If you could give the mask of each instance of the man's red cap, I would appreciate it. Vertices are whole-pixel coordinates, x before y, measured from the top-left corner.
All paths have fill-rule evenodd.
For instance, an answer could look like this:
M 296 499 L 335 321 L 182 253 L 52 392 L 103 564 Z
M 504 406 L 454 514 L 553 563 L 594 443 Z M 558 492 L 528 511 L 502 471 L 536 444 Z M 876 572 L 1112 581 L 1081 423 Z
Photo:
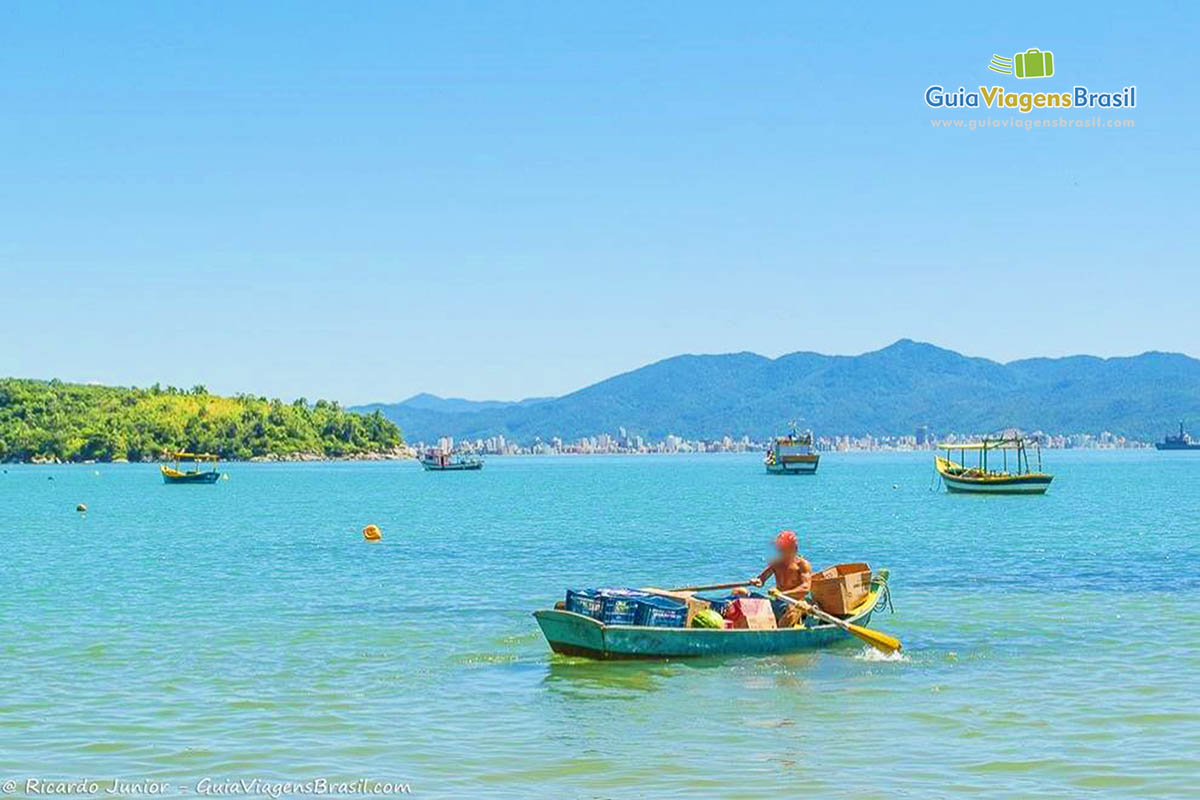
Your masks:
M 781 548 L 785 547 L 794 549 L 797 548 L 797 537 L 793 530 L 782 530 L 777 536 L 775 542 L 776 546 Z

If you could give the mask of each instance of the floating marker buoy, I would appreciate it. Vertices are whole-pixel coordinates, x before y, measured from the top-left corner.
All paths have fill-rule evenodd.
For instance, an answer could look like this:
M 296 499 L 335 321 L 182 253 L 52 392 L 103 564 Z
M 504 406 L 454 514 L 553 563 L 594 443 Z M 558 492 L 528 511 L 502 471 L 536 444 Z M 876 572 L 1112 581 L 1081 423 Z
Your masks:
M 77 512 L 85 513 L 87 511 L 87 507 L 85 504 L 79 503 L 76 508 Z
M 362 529 L 362 533 L 365 540 L 370 541 L 381 541 L 381 529 L 376 525 L 370 524 Z
M 899 485 L 897 484 L 893 484 L 892 487 L 894 489 L 898 489 L 899 487 Z

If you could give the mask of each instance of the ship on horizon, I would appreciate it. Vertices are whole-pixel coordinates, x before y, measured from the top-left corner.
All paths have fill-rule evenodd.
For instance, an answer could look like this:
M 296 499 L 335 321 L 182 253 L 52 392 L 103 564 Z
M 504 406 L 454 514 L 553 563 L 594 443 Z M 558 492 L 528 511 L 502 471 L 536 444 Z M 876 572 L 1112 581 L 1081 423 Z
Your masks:
M 1165 450 L 1200 450 L 1200 442 L 1195 441 L 1184 431 L 1183 422 L 1180 421 L 1178 435 L 1166 435 L 1163 441 L 1155 443 L 1155 448 L 1160 451 Z

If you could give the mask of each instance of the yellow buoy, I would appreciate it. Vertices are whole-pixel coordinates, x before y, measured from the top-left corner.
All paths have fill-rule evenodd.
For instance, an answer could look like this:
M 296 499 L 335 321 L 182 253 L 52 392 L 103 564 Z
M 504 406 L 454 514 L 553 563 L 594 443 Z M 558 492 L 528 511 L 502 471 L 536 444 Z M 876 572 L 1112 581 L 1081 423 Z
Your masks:
M 381 541 L 381 529 L 376 525 L 370 524 L 362 529 L 362 533 L 365 540 L 370 541 Z
M 87 506 L 81 503 L 77 504 L 76 511 L 82 513 L 87 511 Z

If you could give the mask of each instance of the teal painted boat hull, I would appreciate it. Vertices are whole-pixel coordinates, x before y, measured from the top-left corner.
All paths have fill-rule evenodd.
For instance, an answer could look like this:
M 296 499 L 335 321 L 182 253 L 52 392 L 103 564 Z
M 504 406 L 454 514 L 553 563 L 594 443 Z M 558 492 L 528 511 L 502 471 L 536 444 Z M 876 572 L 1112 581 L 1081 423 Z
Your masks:
M 818 469 L 819 461 L 814 460 L 810 462 L 790 462 L 782 464 L 769 464 L 765 465 L 767 473 L 775 475 L 815 475 Z
M 603 624 L 593 618 L 567 610 L 538 610 L 533 614 L 554 653 L 605 660 L 626 659 L 661 659 L 727 656 L 769 656 L 815 650 L 857 639 L 852 635 L 833 625 L 766 630 L 683 628 L 668 628 Z M 848 618 L 849 622 L 863 626 L 869 623 L 879 592 L 873 591 L 857 615 Z
M 163 481 L 167 484 L 211 484 L 217 482 L 223 474 L 219 472 L 203 471 L 192 473 L 184 473 L 180 475 L 171 475 L 163 474 Z
M 483 466 L 483 461 L 460 463 L 452 463 L 443 465 L 433 462 L 427 462 L 423 460 L 421 462 L 423 468 L 427 471 L 470 471 L 481 470 Z
M 1045 494 L 1049 487 L 1053 476 L 1040 476 L 1018 477 L 1003 479 L 993 479 L 985 481 L 961 479 L 942 475 L 943 482 L 948 492 L 953 493 L 998 494 Z

